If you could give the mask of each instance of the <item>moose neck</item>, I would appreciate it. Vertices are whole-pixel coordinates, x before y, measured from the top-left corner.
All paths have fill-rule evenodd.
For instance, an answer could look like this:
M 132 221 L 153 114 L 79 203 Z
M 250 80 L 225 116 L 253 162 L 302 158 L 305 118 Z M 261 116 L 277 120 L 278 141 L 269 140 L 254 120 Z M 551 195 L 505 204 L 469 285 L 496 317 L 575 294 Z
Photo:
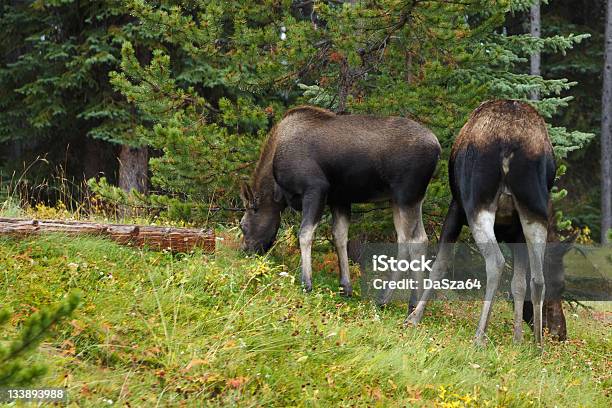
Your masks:
M 270 133 L 269 137 L 264 144 L 259 160 L 252 179 L 252 185 L 254 193 L 261 207 L 280 212 L 286 207 L 284 200 L 280 202 L 276 202 L 274 198 L 275 180 L 273 174 L 273 159 L 276 148 L 276 125 Z
M 258 200 L 259 205 L 268 208 L 277 206 L 279 213 L 284 207 L 283 203 L 277 203 L 274 199 L 274 188 L 275 182 L 272 169 L 272 162 L 261 163 L 257 168 L 253 182 L 253 190 Z

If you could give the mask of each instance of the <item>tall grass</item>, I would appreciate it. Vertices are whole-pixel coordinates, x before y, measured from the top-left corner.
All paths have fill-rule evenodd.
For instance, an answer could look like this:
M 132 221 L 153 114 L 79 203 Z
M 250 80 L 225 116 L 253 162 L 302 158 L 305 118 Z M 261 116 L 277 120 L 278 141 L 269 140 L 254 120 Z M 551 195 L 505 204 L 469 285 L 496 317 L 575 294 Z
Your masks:
M 57 216 L 76 218 L 86 218 L 96 213 L 100 214 L 100 209 L 96 207 L 96 201 L 94 196 L 87 186 L 86 180 L 68 176 L 64 165 L 59 164 L 51 168 L 51 164 L 43 157 L 39 157 L 28 164 L 24 164 L 20 171 L 13 171 L 9 174 L 0 174 L 0 214 L 7 216 L 23 216 L 45 207 L 50 214 L 53 208 L 58 212 Z M 38 174 L 46 174 L 40 178 Z
M 128 203 L 114 201 L 97 193 L 90 188 L 89 181 L 82 177 L 68 176 L 65 164 L 52 165 L 43 157 L 38 157 L 18 171 L 13 171 L 9 174 L 3 174 L 0 168 L 0 216 L 11 217 L 31 217 L 48 219 L 53 218 L 148 224 L 165 224 L 183 226 L 189 223 L 180 222 L 168 215 L 169 209 L 163 206 L 150 207 L 136 201 Z M 125 195 L 131 196 L 121 190 L 117 189 Z
M 568 315 L 569 342 L 546 342 L 544 354 L 540 354 L 528 335 L 523 345 L 512 344 L 512 311 L 509 304 L 497 302 L 492 319 L 489 345 L 483 349 L 473 348 L 471 341 L 480 308 L 479 302 L 433 303 L 420 328 L 404 329 L 401 324 L 406 306 L 396 304 L 382 311 L 358 296 L 348 301 L 337 296 L 337 277 L 332 269 L 315 274 L 315 292 L 306 295 L 299 288 L 299 256 L 294 239 L 286 238 L 268 257 L 248 257 L 223 244 L 214 256 L 205 254 L 175 255 L 128 248 L 95 238 L 67 240 L 58 235 L 18 241 L 0 239 L 0 264 L 6 272 L 0 279 L 0 303 L 10 304 L 22 319 L 35 307 L 51 302 L 73 287 L 82 288 L 86 298 L 70 327 L 66 328 L 33 359 L 52 365 L 44 385 L 66 385 L 70 401 L 81 406 L 121 405 L 140 406 L 507 406 L 608 407 L 610 402 L 610 325 L 594 319 L 588 309 Z M 315 253 L 317 267 L 325 264 L 325 242 Z M 219 232 L 229 243 L 233 232 Z

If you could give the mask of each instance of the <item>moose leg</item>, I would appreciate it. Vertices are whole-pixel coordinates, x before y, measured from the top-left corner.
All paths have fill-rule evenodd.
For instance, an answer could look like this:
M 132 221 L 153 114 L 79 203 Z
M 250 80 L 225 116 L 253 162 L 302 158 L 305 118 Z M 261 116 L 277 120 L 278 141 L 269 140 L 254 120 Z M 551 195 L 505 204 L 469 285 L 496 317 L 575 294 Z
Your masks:
M 399 216 L 399 211 L 396 205 L 392 204 L 393 216 L 393 220 L 397 235 L 398 249 L 398 260 L 407 259 L 409 254 L 405 244 L 408 235 L 405 226 L 401 224 L 401 220 Z M 391 299 L 393 290 L 387 285 L 381 294 L 378 300 L 378 305 L 383 306 L 387 304 Z M 399 280 L 401 271 L 397 268 L 388 272 L 387 280 L 390 282 L 396 282 Z
M 414 211 L 413 209 L 416 225 L 412 233 L 411 242 L 409 248 L 411 260 L 419 259 L 421 263 L 424 262 L 427 256 L 428 243 L 429 243 L 422 219 L 422 200 Z M 415 308 L 418 301 L 422 296 L 424 283 L 423 284 L 425 273 L 424 266 L 420 263 L 420 269 L 416 274 L 418 284 L 418 288 L 416 291 L 412 291 L 411 296 L 408 314 Z
M 513 297 L 514 307 L 514 332 L 513 337 L 515 342 L 522 342 L 523 338 L 523 315 L 526 290 L 526 277 L 528 269 L 528 254 L 524 245 L 520 243 L 515 243 L 513 246 L 513 276 L 511 284 L 511 289 Z
M 422 215 L 421 211 L 422 201 L 414 205 L 401 205 L 394 202 L 392 205 L 393 213 L 393 220 L 397 235 L 398 249 L 398 260 L 408 260 L 409 255 L 411 260 L 419 259 L 426 254 L 428 239 L 422 221 Z M 388 288 L 383 293 L 380 303 L 385 305 L 390 299 L 392 290 Z M 391 273 L 391 281 L 398 281 L 401 272 L 397 270 Z M 410 308 L 416 303 L 416 295 L 413 290 L 411 293 Z M 423 276 L 423 272 L 415 272 L 415 276 L 418 282 L 422 281 Z
M 531 277 L 530 285 L 531 299 L 533 306 L 533 327 L 535 340 L 538 346 L 542 347 L 542 310 L 545 291 L 545 285 L 543 269 L 546 242 L 547 238 L 547 226 L 545 220 L 539 220 L 526 209 L 520 205 L 516 205 L 527 245 Z
M 350 203 L 348 206 L 336 205 L 332 206 L 332 232 L 339 262 L 340 274 L 340 288 L 341 294 L 348 297 L 352 296 L 352 288 L 351 284 L 347 250 L 348 233 L 350 220 Z
M 563 263 L 563 257 L 567 251 L 572 247 L 567 244 L 551 244 L 551 237 L 547 237 L 544 273 L 544 278 L 546 290 L 542 312 L 543 316 L 542 322 L 543 328 L 548 330 L 551 335 L 561 341 L 567 340 L 567 334 L 566 323 L 562 305 L 562 296 L 565 286 L 565 273 Z
M 415 205 L 408 207 L 399 207 L 399 216 L 402 224 L 406 226 L 408 237 L 407 243 L 411 261 L 418 260 L 422 261 L 426 258 L 427 254 L 428 239 L 424 227 L 422 217 L 422 201 Z M 420 270 L 413 271 L 413 275 L 416 280 L 418 286 L 417 290 L 412 290 L 410 296 L 408 314 L 414 309 L 423 292 L 423 286 L 424 272 L 422 264 Z
M 314 238 L 314 233 L 321 218 L 325 204 L 325 193 L 321 190 L 316 190 L 305 193 L 302 199 L 302 223 L 300 227 L 300 250 L 302 257 L 302 284 L 306 292 L 312 291 L 312 242 Z
M 494 232 L 495 214 L 495 208 L 481 210 L 469 219 L 470 228 L 472 232 L 474 239 L 481 253 L 485 259 L 487 279 L 486 292 L 480 319 L 475 338 L 475 345 L 484 345 L 486 342 L 486 333 L 495 296 L 504 265 L 505 260 L 497 242 Z
M 448 269 L 452 256 L 453 245 L 457 239 L 465 222 L 465 216 L 463 211 L 454 199 L 451 203 L 444 222 L 440 238 L 440 245 L 429 277 L 432 281 L 442 279 L 445 275 Z M 406 319 L 405 324 L 418 325 L 422 319 L 426 304 L 432 293 L 432 289 L 425 289 L 414 311 Z
M 321 218 L 325 203 L 325 193 L 321 190 L 314 190 L 304 194 L 302 201 L 302 220 L 299 237 L 301 254 L 302 272 L 302 283 L 305 291 L 309 293 L 312 289 L 312 267 L 311 256 L 312 242 L 314 238 L 314 232 Z

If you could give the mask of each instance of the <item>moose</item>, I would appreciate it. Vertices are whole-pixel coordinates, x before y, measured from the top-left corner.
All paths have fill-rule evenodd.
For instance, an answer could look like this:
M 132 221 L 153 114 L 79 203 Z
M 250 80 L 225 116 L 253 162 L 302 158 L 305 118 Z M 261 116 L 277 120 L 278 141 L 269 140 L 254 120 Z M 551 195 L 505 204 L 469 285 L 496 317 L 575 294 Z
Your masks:
M 452 245 L 457 239 L 464 225 L 468 225 L 479 250 L 485 259 L 487 281 L 485 299 L 474 341 L 478 345 L 486 344 L 486 333 L 494 298 L 505 262 L 497 240 L 527 245 L 513 245 L 514 266 L 511 287 L 514 303 L 514 340 L 519 343 L 523 338 L 522 324 L 526 290 L 526 275 L 530 274 L 531 305 L 526 309 L 525 318 L 532 319 L 535 342 L 542 347 L 542 312 L 545 289 L 545 282 L 543 268 L 550 212 L 550 192 L 555 178 L 555 164 L 552 147 L 544 120 L 533 107 L 526 103 L 514 100 L 485 101 L 471 115 L 454 142 L 449 163 L 449 176 L 452 200 L 442 227 L 438 252 L 430 276 L 431 280 L 440 280 L 446 272 L 452 255 Z M 426 303 L 432 292 L 426 289 L 416 307 L 407 318 L 406 324 L 417 325 L 422 318 Z
M 428 239 L 422 221 L 422 204 L 426 190 L 437 164 L 441 151 L 440 145 L 434 134 L 424 126 L 410 119 L 401 117 L 380 117 L 364 115 L 342 115 L 312 106 L 301 106 L 288 111 L 271 132 L 263 147 L 250 184 L 242 184 L 241 194 L 246 210 L 240 224 L 244 239 L 243 248 L 248 251 L 265 252 L 273 245 L 280 223 L 282 211 L 288 206 L 302 213 L 299 240 L 301 255 L 301 279 L 305 291 L 312 291 L 312 274 L 311 251 L 315 230 L 321 219 L 325 206 L 329 205 L 332 215 L 332 232 L 340 267 L 340 292 L 346 296 L 352 296 L 352 291 L 347 252 L 348 231 L 352 204 L 390 200 L 392 204 L 393 218 L 398 244 L 418 244 L 408 246 L 409 255 L 413 259 L 425 254 Z

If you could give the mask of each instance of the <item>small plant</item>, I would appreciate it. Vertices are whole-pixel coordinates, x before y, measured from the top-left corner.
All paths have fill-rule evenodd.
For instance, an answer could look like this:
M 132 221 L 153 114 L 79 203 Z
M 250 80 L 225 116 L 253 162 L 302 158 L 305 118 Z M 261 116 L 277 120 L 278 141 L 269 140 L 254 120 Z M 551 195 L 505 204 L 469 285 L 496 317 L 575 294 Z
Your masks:
M 282 265 L 277 265 L 269 259 L 265 257 L 259 257 L 259 256 L 255 258 L 253 263 L 248 267 L 246 272 L 249 279 L 259 283 L 276 275 L 285 271 L 286 266 Z
M 443 408 L 475 407 L 482 405 L 479 401 L 478 389 L 475 386 L 474 393 L 467 393 L 463 394 L 454 390 L 452 386 L 446 386 L 440 385 L 438 391 L 436 405 Z
M 574 232 L 577 236 L 576 241 L 576 243 L 581 244 L 593 244 L 593 240 L 591 236 L 591 231 L 589 227 L 587 226 L 582 227 L 584 228 L 576 227 L 574 228 Z
M 73 214 L 67 209 L 65 205 L 62 201 L 58 201 L 55 206 L 48 206 L 43 203 L 39 203 L 33 208 L 26 212 L 28 215 L 32 215 L 34 218 L 41 219 L 69 219 L 73 217 Z

